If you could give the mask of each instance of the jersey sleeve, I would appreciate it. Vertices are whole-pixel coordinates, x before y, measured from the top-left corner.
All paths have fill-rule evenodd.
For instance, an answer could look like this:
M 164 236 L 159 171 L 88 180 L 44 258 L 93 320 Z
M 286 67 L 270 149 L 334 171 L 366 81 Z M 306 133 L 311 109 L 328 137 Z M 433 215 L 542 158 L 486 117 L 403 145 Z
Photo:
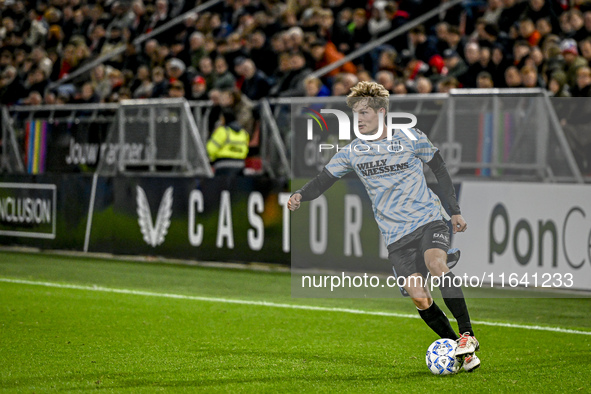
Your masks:
M 354 170 L 350 162 L 349 156 L 347 151 L 343 149 L 336 153 L 326 165 L 325 168 L 330 174 L 337 178 L 341 178 L 341 177 Z
M 418 138 L 415 142 L 415 154 L 419 159 L 425 163 L 427 163 L 433 159 L 434 155 L 438 150 L 431 142 L 425 134 L 418 129 L 411 129 L 411 132 Z

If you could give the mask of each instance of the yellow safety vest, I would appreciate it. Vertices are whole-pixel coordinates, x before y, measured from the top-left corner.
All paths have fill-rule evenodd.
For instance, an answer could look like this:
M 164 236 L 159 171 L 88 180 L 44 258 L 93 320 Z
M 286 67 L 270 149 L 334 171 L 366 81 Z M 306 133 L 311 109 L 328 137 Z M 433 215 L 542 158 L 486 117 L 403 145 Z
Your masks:
M 207 143 L 207 152 L 211 161 L 213 162 L 220 159 L 245 159 L 248 153 L 249 135 L 244 129 L 237 131 L 227 126 L 219 126 L 214 132 Z

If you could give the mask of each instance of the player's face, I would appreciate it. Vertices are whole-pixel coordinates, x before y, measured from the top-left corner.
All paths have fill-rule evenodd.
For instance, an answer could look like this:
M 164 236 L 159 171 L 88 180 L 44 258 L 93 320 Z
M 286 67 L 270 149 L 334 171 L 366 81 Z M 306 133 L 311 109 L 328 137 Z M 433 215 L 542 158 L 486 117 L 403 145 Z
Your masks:
M 358 122 L 359 132 L 363 134 L 374 134 L 379 126 L 379 112 L 385 113 L 384 108 L 377 111 L 363 103 L 361 103 L 354 107 L 352 111 L 357 112 L 358 116 Z M 384 117 L 385 120 L 385 114 Z

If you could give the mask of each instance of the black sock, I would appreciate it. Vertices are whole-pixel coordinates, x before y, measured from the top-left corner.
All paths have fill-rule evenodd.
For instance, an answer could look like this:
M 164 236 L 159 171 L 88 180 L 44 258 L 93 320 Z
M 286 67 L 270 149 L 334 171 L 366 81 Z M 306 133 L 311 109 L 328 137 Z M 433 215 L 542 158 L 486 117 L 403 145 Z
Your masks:
M 448 319 L 442 310 L 433 302 L 429 308 L 425 310 L 418 310 L 421 317 L 430 328 L 442 338 L 458 339 L 457 335 L 452 328 Z
M 455 286 L 453 283 L 455 276 L 452 272 L 447 272 L 441 278 L 442 282 L 440 288 L 445 304 L 452 313 L 458 324 L 459 332 L 461 334 L 469 332 L 472 337 L 474 334 L 472 328 L 469 314 L 461 286 Z

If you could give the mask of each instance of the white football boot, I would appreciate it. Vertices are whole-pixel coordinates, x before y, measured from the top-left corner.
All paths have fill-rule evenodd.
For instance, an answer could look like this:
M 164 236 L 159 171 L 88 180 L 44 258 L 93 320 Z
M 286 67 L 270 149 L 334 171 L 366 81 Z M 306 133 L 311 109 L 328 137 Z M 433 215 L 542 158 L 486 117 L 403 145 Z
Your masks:
M 458 340 L 458 345 L 456 351 L 456 356 L 460 356 L 464 355 L 473 354 L 474 352 L 479 350 L 479 343 L 475 337 L 466 332 L 466 333 L 462 334 Z
M 463 367 L 466 372 L 472 372 L 478 368 L 479 368 L 481 363 L 480 362 L 479 357 L 474 354 L 468 354 L 464 359 Z

